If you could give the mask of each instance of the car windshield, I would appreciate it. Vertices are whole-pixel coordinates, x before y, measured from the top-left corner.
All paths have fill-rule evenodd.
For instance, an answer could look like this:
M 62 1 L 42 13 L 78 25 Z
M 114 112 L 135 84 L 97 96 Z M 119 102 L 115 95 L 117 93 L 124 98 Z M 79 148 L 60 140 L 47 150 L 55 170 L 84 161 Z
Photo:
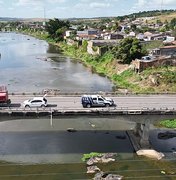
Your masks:
M 106 98 L 102 96 L 99 97 L 103 99 L 106 100 Z

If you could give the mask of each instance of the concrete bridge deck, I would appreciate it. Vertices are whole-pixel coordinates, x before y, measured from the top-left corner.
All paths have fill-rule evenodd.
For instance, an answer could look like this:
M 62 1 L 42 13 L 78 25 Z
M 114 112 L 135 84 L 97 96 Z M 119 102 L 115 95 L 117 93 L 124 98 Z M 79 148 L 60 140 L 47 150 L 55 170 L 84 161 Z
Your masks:
M 54 117 L 65 116 L 90 116 L 88 115 L 95 116 L 115 116 L 120 119 L 137 122 L 143 122 L 147 119 L 151 121 L 159 120 L 172 119 L 176 118 L 176 109 L 147 109 L 132 109 L 120 107 L 118 108 L 113 107 L 105 108 L 74 108 L 60 108 L 62 109 L 56 108 L 31 108 L 27 109 L 23 108 L 9 108 L 5 107 L 7 108 L 0 108 L 0 115 L 1 117 L 10 116 L 29 117 L 39 117 L 50 116 Z

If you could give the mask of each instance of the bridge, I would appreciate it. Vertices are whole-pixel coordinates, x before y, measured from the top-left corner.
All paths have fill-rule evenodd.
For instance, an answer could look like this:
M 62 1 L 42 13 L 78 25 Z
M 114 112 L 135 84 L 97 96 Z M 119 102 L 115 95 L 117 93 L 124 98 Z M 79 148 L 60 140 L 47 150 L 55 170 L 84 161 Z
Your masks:
M 80 102 L 80 96 L 51 96 L 47 98 L 49 103 L 47 108 L 36 108 L 26 109 L 21 107 L 19 102 L 23 102 L 26 98 L 30 98 L 31 96 L 28 97 L 24 96 L 11 96 L 12 104 L 10 107 L 0 107 L 0 121 L 9 120 L 9 117 L 21 117 L 25 118 L 30 117 L 50 117 L 51 119 L 56 117 L 65 116 L 115 116 L 118 120 L 131 121 L 136 122 L 135 135 L 140 137 L 140 145 L 142 148 L 150 146 L 149 140 L 149 136 L 150 124 L 154 122 L 169 119 L 176 119 L 176 95 L 157 95 L 151 96 L 144 95 L 146 96 L 116 96 L 112 97 L 117 105 L 116 107 L 98 108 L 83 108 Z

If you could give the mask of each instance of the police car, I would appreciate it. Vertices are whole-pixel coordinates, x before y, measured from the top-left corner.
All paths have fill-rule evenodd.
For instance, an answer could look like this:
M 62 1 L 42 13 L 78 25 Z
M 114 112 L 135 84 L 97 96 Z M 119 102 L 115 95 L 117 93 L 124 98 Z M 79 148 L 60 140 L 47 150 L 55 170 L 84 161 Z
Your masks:
M 102 95 L 83 95 L 81 99 L 82 106 L 85 108 L 96 107 L 106 107 L 115 106 L 113 99 L 101 96 Z

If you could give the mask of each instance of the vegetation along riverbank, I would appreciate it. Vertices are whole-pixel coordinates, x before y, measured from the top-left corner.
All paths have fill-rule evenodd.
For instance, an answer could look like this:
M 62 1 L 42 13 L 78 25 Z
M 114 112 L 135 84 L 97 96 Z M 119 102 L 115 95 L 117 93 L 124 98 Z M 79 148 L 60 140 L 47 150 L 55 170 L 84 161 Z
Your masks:
M 11 30 L 28 34 L 47 41 L 60 47 L 63 53 L 73 58 L 77 59 L 88 67 L 92 71 L 109 78 L 113 82 L 115 87 L 114 90 L 118 91 L 134 93 L 176 93 L 176 67 L 170 63 L 157 63 L 157 66 L 150 66 L 139 71 L 134 66 L 133 60 L 140 59 L 149 54 L 150 51 L 157 48 L 166 47 L 167 44 L 164 44 L 164 41 L 160 40 L 163 34 L 169 30 L 173 33 L 168 37 L 174 37 L 176 34 L 176 19 L 172 18 L 164 21 L 157 16 L 156 23 L 159 28 L 151 27 L 153 22 L 149 20 L 145 22 L 140 22 L 146 26 L 136 27 L 135 19 L 128 17 L 121 17 L 105 19 L 101 19 L 94 21 L 83 20 L 71 21 L 64 21 L 57 19 L 51 19 L 47 21 L 45 26 L 37 24 L 37 28 L 29 25 L 24 25 L 20 22 L 10 23 Z M 123 38 L 117 40 L 117 42 L 110 46 L 107 43 L 100 47 L 98 46 L 92 46 L 93 55 L 88 52 L 88 45 L 93 39 L 88 37 L 80 39 L 81 33 L 88 32 L 89 29 L 93 28 L 105 34 L 110 33 L 111 37 L 114 32 L 121 35 L 123 25 L 127 20 L 125 19 L 130 19 L 129 26 L 123 31 Z M 161 37 L 154 40 L 143 41 L 145 40 L 138 36 L 142 34 L 144 35 L 151 34 L 147 37 Z M 96 40 L 103 41 L 102 37 L 95 36 L 93 40 Z M 151 16 L 155 17 L 155 12 L 152 12 Z M 98 50 L 102 52 L 97 55 Z M 167 12 L 167 14 L 173 13 L 172 10 L 171 12 Z M 136 13 L 136 18 L 139 16 Z M 159 30 L 160 33 L 156 34 Z M 72 27 L 76 27 L 76 30 Z M 138 34 L 135 37 L 134 34 Z M 161 24 L 164 26 L 159 26 Z M 78 37 L 79 32 L 80 36 Z

